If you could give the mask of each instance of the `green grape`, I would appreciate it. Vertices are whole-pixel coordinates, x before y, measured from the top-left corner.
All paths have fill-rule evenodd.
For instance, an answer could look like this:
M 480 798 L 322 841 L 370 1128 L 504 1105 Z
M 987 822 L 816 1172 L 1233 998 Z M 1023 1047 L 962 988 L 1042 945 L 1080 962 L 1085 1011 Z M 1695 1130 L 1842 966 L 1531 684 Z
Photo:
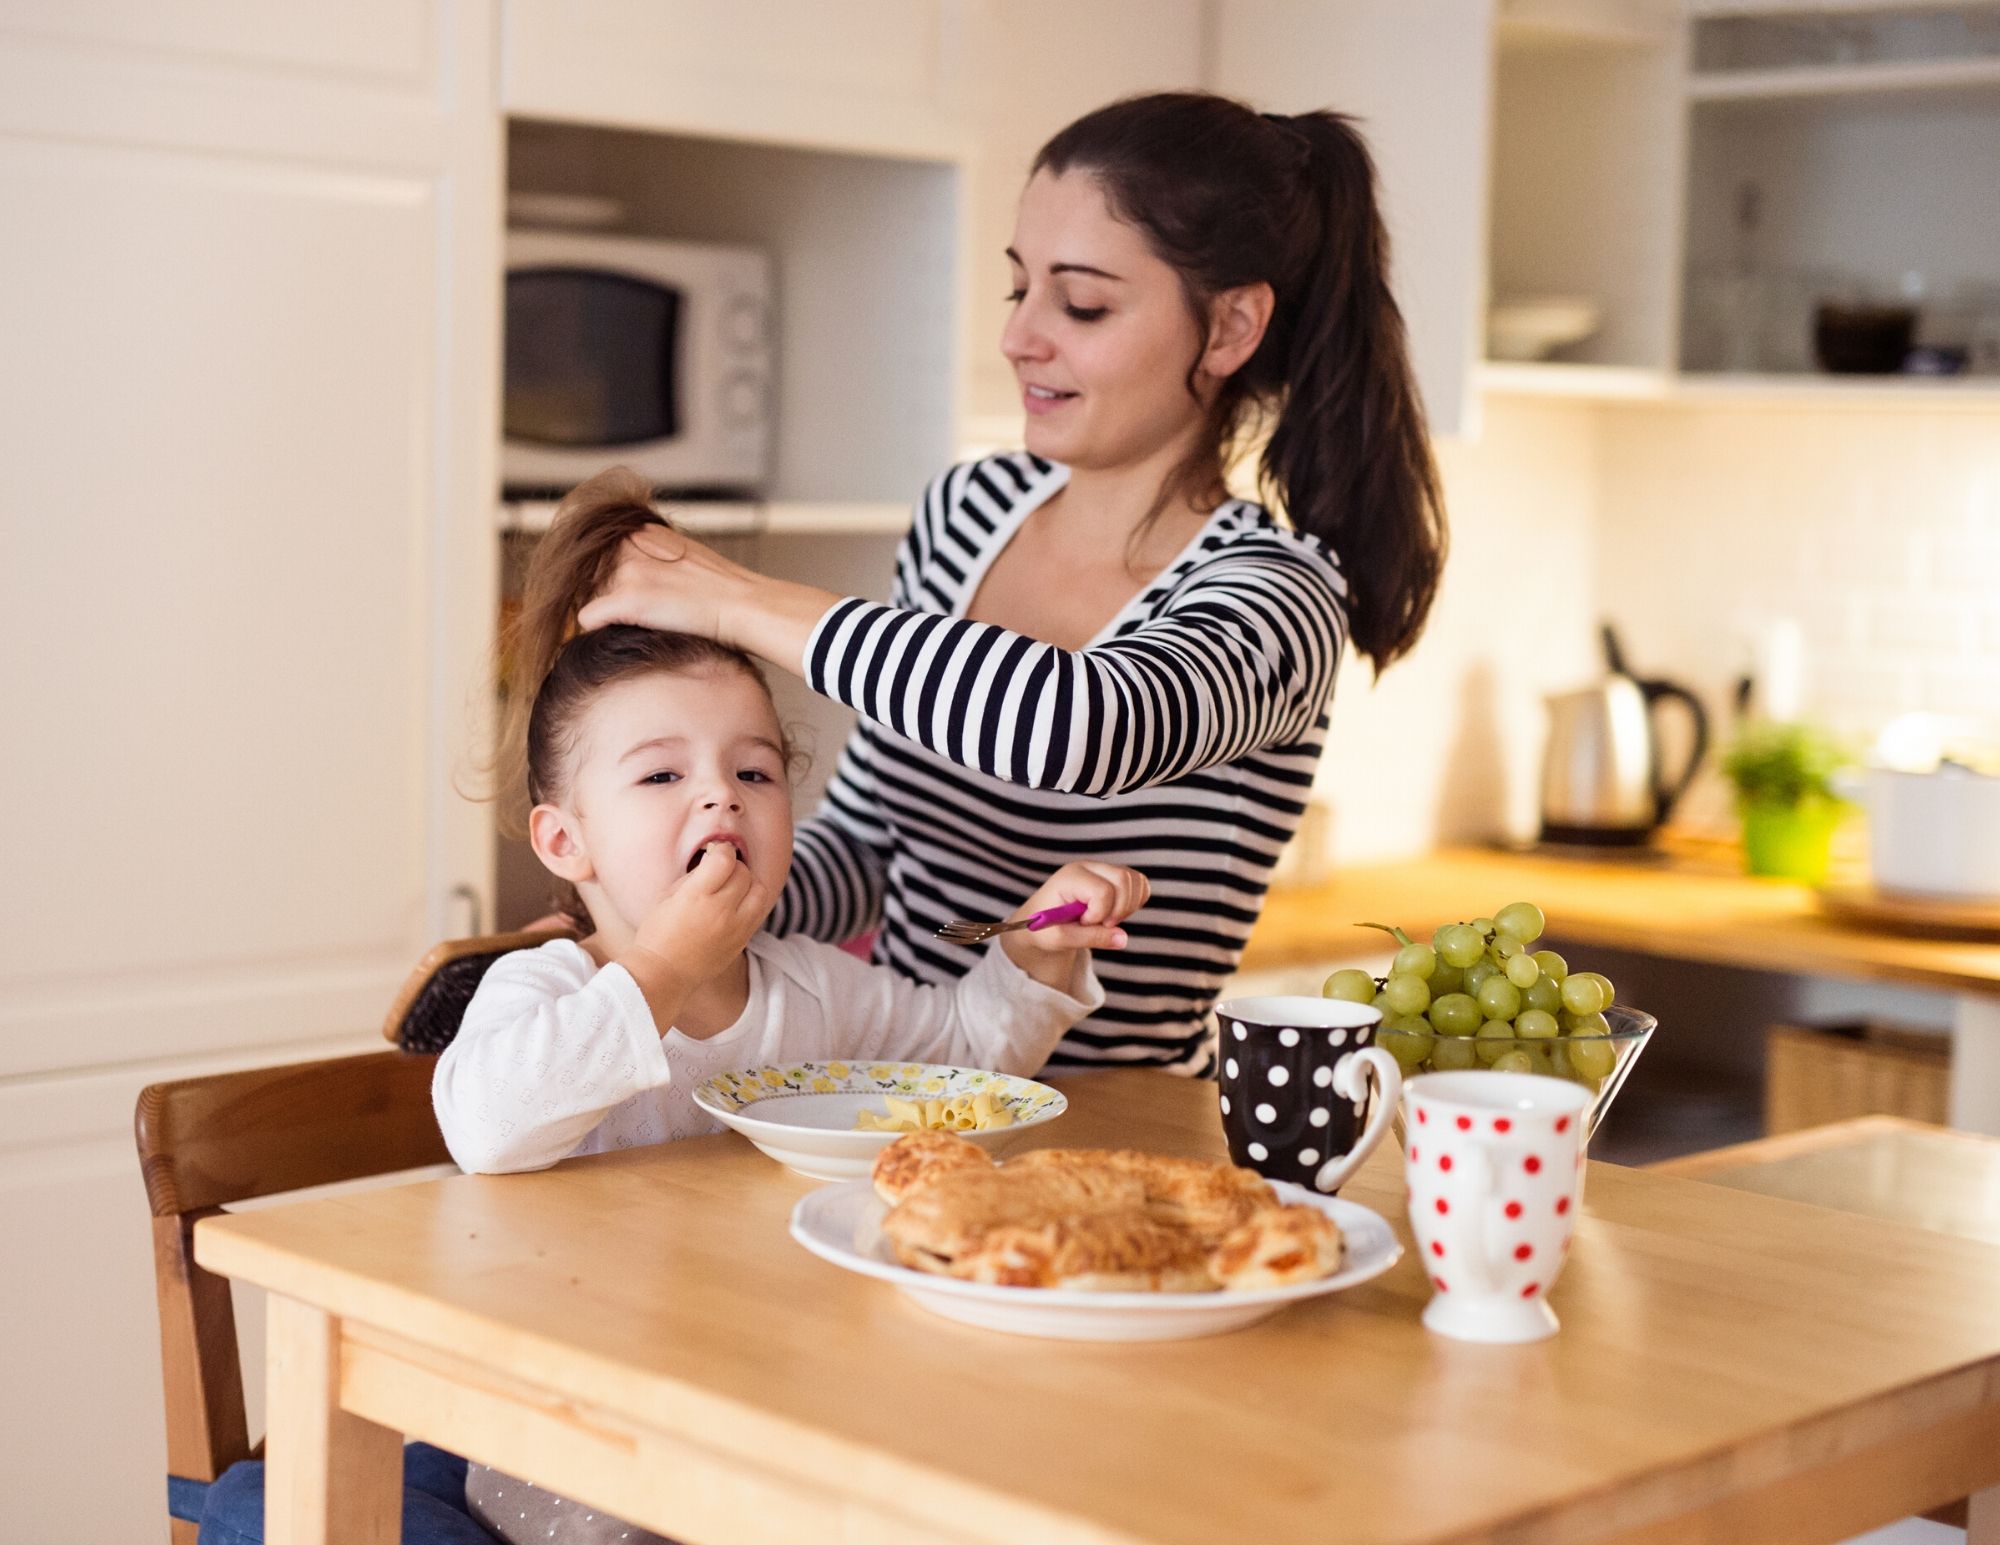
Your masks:
M 1489 916 L 1473 919 L 1470 926 L 1480 934 L 1482 940 L 1482 944 L 1491 938 L 1495 931 L 1493 920 Z
M 1517 1048 L 1530 1060 L 1530 1071 L 1546 1076 L 1554 1076 L 1552 1054 L 1546 1047 L 1555 1043 L 1536 1043 Z
M 1568 1016 L 1567 1033 L 1573 1036 L 1608 1037 L 1611 1030 L 1603 1013 L 1590 1014 L 1575 1014 Z
M 1500 969 L 1493 961 L 1483 957 L 1465 970 L 1464 977 L 1464 991 L 1476 994 L 1478 990 L 1486 981 L 1499 974 Z
M 1479 1007 L 1489 1020 L 1511 1021 L 1521 1009 L 1521 991 L 1503 976 L 1494 975 L 1480 985 L 1476 995 Z
M 1545 974 L 1540 976 L 1523 992 L 1524 1008 L 1554 1014 L 1563 1007 L 1560 983 Z
M 1474 1041 L 1468 1037 L 1439 1037 L 1433 1044 L 1430 1059 L 1431 1069 L 1438 1071 L 1460 1071 L 1472 1068 L 1477 1060 Z
M 1521 1012 L 1515 1022 L 1516 1033 L 1525 1038 L 1540 1040 L 1555 1038 L 1559 1033 L 1559 1024 L 1553 1015 L 1543 1011 L 1528 1009 Z
M 1380 996 L 1380 1001 L 1387 1012 L 1400 1015 L 1421 1014 L 1430 1005 L 1431 995 L 1428 984 L 1421 977 L 1393 974 L 1388 977 Z
M 1603 1002 L 1599 1005 L 1598 1012 L 1610 1007 L 1615 1001 L 1615 990 L 1610 980 L 1602 974 L 1594 972 L 1577 973 L 1597 983 L 1602 990 Z
M 1485 938 L 1481 932 L 1465 924 L 1448 924 L 1437 930 L 1434 939 L 1437 953 L 1446 964 L 1463 969 L 1469 967 L 1482 958 L 1485 947 Z
M 1481 1061 L 1490 1065 L 1515 1046 L 1515 1028 L 1504 1020 L 1488 1019 L 1479 1027 L 1475 1041 L 1476 1054 Z
M 1448 965 L 1440 961 L 1431 974 L 1429 981 L 1434 1003 L 1440 997 L 1464 991 L 1464 972 L 1459 968 Z
M 1373 1003 L 1377 990 L 1373 976 L 1369 972 L 1356 968 L 1345 968 L 1333 972 L 1325 981 L 1322 991 L 1324 997 L 1367 1005 Z
M 1551 979 L 1559 985 L 1568 975 L 1567 963 L 1559 953 L 1547 949 L 1534 952 L 1534 957 L 1543 975 Z
M 1567 1043 L 1559 1039 L 1550 1044 L 1549 1051 L 1552 1075 L 1568 1079 L 1577 1078 L 1568 1055 Z
M 1526 1051 L 1517 1049 L 1507 1051 L 1496 1057 L 1491 1064 L 1493 1070 L 1497 1072 L 1516 1073 L 1528 1073 L 1536 1070 L 1532 1059 Z
M 1524 991 L 1534 985 L 1540 978 L 1541 972 L 1532 955 L 1523 953 L 1515 955 L 1507 961 L 1504 974 L 1513 985 Z
M 1426 979 L 1431 977 L 1437 963 L 1437 956 L 1432 946 L 1418 942 L 1406 945 L 1398 950 L 1391 967 L 1391 974 L 1408 975 Z
M 1434 1038 L 1429 1024 L 1421 1018 L 1413 1016 L 1397 1016 L 1392 1019 L 1385 1019 L 1376 1036 L 1375 1043 L 1391 1054 L 1406 1074 L 1418 1068 L 1430 1053 Z
M 1581 1079 L 1600 1080 L 1611 1072 L 1616 1062 L 1615 1048 L 1608 1037 L 1594 1037 L 1560 1043 L 1565 1051 L 1569 1065 Z
M 1490 955 L 1504 965 L 1524 952 L 1525 946 L 1522 942 L 1502 933 L 1496 935 L 1489 949 Z
M 1435 999 L 1430 1006 L 1429 1022 L 1440 1033 L 1447 1036 L 1469 1036 L 1475 1033 L 1483 1016 L 1475 999 L 1465 993 L 1451 993 Z
M 1608 1000 L 1598 981 L 1589 972 L 1568 976 L 1563 982 L 1561 988 L 1564 1007 L 1574 1014 L 1591 1014 L 1601 1012 Z
M 1495 914 L 1494 925 L 1501 934 L 1512 937 L 1524 943 L 1530 942 L 1540 937 L 1546 925 L 1545 915 L 1540 907 L 1528 902 L 1514 902 L 1503 907 Z

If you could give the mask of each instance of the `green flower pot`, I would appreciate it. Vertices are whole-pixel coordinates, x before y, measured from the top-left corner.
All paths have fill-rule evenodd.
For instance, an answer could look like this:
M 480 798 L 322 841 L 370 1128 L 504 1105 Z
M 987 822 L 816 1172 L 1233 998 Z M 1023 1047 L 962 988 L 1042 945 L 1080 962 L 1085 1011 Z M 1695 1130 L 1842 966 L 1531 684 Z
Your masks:
M 1832 839 L 1848 808 L 1840 801 L 1814 797 L 1794 805 L 1752 800 L 1740 803 L 1746 871 L 1754 875 L 1784 878 L 1811 884 L 1823 883 L 1828 870 Z

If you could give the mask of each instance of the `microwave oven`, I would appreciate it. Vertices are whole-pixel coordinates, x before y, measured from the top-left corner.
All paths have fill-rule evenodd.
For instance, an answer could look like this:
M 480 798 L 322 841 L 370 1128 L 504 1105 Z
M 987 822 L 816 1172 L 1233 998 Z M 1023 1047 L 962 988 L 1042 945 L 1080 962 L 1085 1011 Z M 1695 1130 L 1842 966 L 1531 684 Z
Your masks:
M 768 479 L 772 449 L 775 342 L 771 259 L 757 249 L 702 243 L 553 232 L 510 231 L 506 243 L 502 482 L 513 497 L 552 497 L 613 464 L 628 465 L 666 495 L 759 495 Z

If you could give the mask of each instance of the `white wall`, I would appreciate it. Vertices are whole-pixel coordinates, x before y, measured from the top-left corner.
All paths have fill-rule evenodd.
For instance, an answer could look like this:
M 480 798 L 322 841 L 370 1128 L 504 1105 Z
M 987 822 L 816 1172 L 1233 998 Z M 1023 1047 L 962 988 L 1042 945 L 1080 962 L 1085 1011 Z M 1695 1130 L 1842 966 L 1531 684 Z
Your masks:
M 1586 404 L 1497 397 L 1486 402 L 1481 438 L 1438 445 L 1453 543 L 1438 603 L 1416 651 L 1371 685 L 1365 663 L 1350 655 L 1336 688 L 1329 741 L 1316 791 L 1332 810 L 1329 858 L 1340 865 L 1384 861 L 1420 853 L 1442 841 L 1475 841 L 1504 833 L 1532 837 L 1536 824 L 1545 694 L 1589 681 L 1597 673 L 1594 519 L 1598 505 L 1594 410 Z
M 1627 406 L 1602 409 L 1597 432 L 1599 476 L 1597 593 L 1621 621 L 1629 649 L 1649 667 L 1677 675 L 1698 691 L 1723 724 L 1732 682 L 1750 660 L 1745 638 L 1772 616 L 1797 619 L 1806 649 L 1805 709 L 1837 731 L 1866 740 L 1891 716 L 1911 709 L 2000 711 L 2000 413 L 1736 406 Z M 1694 809 L 1726 820 L 1728 803 L 1712 776 Z

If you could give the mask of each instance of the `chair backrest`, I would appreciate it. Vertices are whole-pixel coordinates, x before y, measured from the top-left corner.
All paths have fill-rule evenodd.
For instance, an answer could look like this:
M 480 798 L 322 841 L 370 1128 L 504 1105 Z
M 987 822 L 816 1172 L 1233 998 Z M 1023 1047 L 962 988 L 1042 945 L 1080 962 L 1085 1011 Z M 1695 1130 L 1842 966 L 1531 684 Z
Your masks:
M 193 1225 L 232 1203 L 449 1161 L 430 1103 L 433 1058 L 390 1051 L 153 1084 L 140 1092 L 134 1130 L 152 1217 L 168 1436 L 169 1489 L 174 1545 L 195 1545 L 200 1490 L 236 1461 L 252 1457 L 229 1283 L 200 1269 L 192 1256 Z
M 516 950 L 534 948 L 556 938 L 575 936 L 558 929 L 531 929 L 522 931 L 452 940 L 436 945 L 414 969 L 391 1006 L 382 1028 L 385 1038 L 405 1051 L 435 1054 L 443 1051 L 455 1036 L 466 1009 L 485 972 L 499 957 Z

